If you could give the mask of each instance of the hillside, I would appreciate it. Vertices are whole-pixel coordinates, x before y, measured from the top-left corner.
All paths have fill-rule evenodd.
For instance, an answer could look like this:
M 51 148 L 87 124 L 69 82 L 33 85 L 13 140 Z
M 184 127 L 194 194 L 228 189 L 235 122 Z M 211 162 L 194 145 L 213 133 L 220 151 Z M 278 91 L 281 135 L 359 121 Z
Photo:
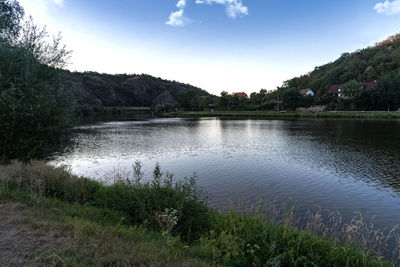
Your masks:
M 170 103 L 175 104 L 182 93 L 188 90 L 194 90 L 201 96 L 210 94 L 206 91 L 188 84 L 180 83 L 179 82 L 166 80 L 143 74 L 139 75 L 133 74 L 134 75 L 121 74 L 115 75 L 105 74 L 101 74 L 94 72 L 83 72 L 85 73 L 64 71 L 63 70 L 62 75 L 63 80 L 69 82 L 72 90 L 77 93 L 79 105 L 88 106 L 95 106 L 99 107 L 106 106 L 154 106 L 158 104 Z
M 388 38 L 388 39 L 374 45 L 374 46 L 359 50 L 352 53 L 343 53 L 340 58 L 333 62 L 317 67 L 312 71 L 305 75 L 288 80 L 283 84 L 282 88 L 295 88 L 299 89 L 306 88 L 312 88 L 318 97 L 327 93 L 330 86 L 334 84 L 343 84 L 351 80 L 355 80 L 361 82 L 366 82 L 380 80 L 385 76 L 393 74 L 400 74 L 400 33 Z

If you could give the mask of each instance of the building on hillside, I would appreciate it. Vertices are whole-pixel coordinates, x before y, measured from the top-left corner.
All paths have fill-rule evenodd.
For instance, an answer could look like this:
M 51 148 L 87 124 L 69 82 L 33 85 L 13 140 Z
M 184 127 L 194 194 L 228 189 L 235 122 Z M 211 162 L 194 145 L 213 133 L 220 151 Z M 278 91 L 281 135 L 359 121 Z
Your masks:
M 334 84 L 333 86 L 332 84 L 328 91 L 328 94 L 336 94 L 340 97 L 341 96 L 340 91 L 340 90 L 343 86 L 345 84 Z
M 339 97 L 343 97 L 342 90 L 342 86 L 343 88 L 344 84 L 335 84 L 330 87 L 328 91 L 329 94 L 335 94 L 339 96 Z M 362 87 L 363 91 L 367 91 L 375 88 L 379 83 L 376 81 L 372 82 L 368 82 L 360 83 L 360 84 Z
M 242 98 L 249 99 L 248 95 L 246 93 L 242 92 L 237 92 L 239 93 L 235 93 L 232 95 L 239 96 L 237 97 Z
M 375 87 L 379 85 L 380 84 L 376 81 L 372 82 L 368 82 L 361 84 L 363 85 L 363 89 L 366 91 L 371 90 L 369 89 L 374 89 Z
M 299 94 L 302 96 L 314 96 L 314 92 L 309 88 L 305 89 L 303 89 L 299 91 Z

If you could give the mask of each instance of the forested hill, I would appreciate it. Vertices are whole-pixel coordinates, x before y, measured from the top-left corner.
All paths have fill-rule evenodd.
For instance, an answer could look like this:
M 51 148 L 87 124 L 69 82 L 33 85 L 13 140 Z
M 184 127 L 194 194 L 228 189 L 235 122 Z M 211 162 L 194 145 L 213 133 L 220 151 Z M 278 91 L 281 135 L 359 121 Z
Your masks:
M 193 90 L 201 96 L 210 94 L 206 91 L 188 84 L 163 79 L 144 74 L 138 75 L 116 74 L 118 75 L 102 74 L 94 72 L 83 72 L 85 73 L 64 71 L 61 74 L 64 81 L 71 86 L 72 91 L 77 93 L 79 105 L 90 106 L 146 106 L 168 103 L 172 104 L 176 103 L 180 95 L 187 90 Z
M 326 94 L 329 88 L 333 84 L 343 84 L 351 80 L 355 80 L 359 82 L 366 82 L 380 80 L 389 75 L 400 74 L 400 34 L 397 34 L 371 47 L 365 48 L 352 53 L 343 53 L 340 58 L 335 61 L 322 66 L 317 67 L 311 72 L 305 75 L 284 82 L 282 88 L 295 88 L 299 89 L 306 88 L 311 88 L 319 96 Z

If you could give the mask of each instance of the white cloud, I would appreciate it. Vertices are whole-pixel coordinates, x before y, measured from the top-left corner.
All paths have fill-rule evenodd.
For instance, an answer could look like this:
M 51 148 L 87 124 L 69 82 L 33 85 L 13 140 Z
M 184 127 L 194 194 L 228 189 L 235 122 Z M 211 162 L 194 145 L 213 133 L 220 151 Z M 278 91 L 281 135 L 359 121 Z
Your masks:
M 172 12 L 171 13 L 167 22 L 165 23 L 168 25 L 176 27 L 177 26 L 183 26 L 189 22 L 189 19 L 185 18 L 184 15 L 184 9 L 186 5 L 186 0 L 179 0 L 176 5 L 177 6 L 179 10 Z
M 184 8 L 186 4 L 186 0 L 179 0 L 176 6 L 181 9 L 183 9 Z
M 181 9 L 180 10 L 173 12 L 172 11 L 167 22 L 165 23 L 171 26 L 184 26 L 185 24 L 185 19 L 183 15 L 185 10 Z
M 374 8 L 378 13 L 388 15 L 395 15 L 400 14 L 400 0 L 395 0 L 391 1 L 387 0 L 385 2 L 381 2 L 376 4 Z
M 248 7 L 243 5 L 242 0 L 196 0 L 196 4 L 207 4 L 211 5 L 212 4 L 221 4 L 226 6 L 226 11 L 228 16 L 234 19 L 238 17 L 247 16 L 248 14 Z
M 209 4 L 207 5 L 218 4 L 225 5 L 226 9 L 227 16 L 233 19 L 239 17 L 248 16 L 248 7 L 243 5 L 242 0 L 195 0 L 195 4 Z M 178 0 L 176 5 L 179 10 L 171 13 L 168 20 L 166 24 L 173 26 L 183 26 L 190 20 L 183 16 L 184 10 L 186 6 L 186 0 Z M 53 0 L 56 1 L 58 0 Z
M 226 5 L 228 6 L 226 7 L 228 16 L 232 18 L 236 18 L 238 16 L 247 16 L 248 14 L 248 9 L 247 7 L 242 5 L 242 2 L 238 2 L 236 1 L 234 2 Z

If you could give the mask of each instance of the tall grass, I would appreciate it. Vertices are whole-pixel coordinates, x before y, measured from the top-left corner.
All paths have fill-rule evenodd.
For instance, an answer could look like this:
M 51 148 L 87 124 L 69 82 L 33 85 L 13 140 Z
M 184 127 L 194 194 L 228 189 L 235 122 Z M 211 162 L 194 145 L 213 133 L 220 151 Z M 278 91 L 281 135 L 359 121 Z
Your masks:
M 155 168 L 150 182 L 144 182 L 140 163 L 135 163 L 133 177 L 117 176 L 113 183 L 108 185 L 85 178 L 72 176 L 66 168 L 55 168 L 40 162 L 32 162 L 26 165 L 19 162 L 14 162 L 8 166 L 0 166 L 0 195 L 14 199 L 17 192 L 43 197 L 84 207 L 92 211 L 92 215 L 80 213 L 75 216 L 100 221 L 108 221 L 122 225 L 144 227 L 151 231 L 155 231 L 166 237 L 172 235 L 190 245 L 187 251 L 216 265 L 245 266 L 393 266 L 383 260 L 384 247 L 391 241 L 400 246 L 400 238 L 396 227 L 386 235 L 367 224 L 359 217 L 348 224 L 342 224 L 341 214 L 331 212 L 326 221 L 322 212 L 310 215 L 307 223 L 303 227 L 304 231 L 298 230 L 291 206 L 279 210 L 275 208 L 263 206 L 268 213 L 251 211 L 244 212 L 237 209 L 221 214 L 207 206 L 205 195 L 196 185 L 195 177 L 186 178 L 182 181 L 174 181 L 172 174 L 162 172 L 159 166 Z M 108 220 L 100 219 L 103 210 Z M 400 261 L 397 250 L 394 260 Z M 113 213 L 116 218 L 109 218 Z
M 277 224 L 299 229 L 303 231 L 315 234 L 320 237 L 327 238 L 335 244 L 340 245 L 344 243 L 359 248 L 363 251 L 377 258 L 381 258 L 392 259 L 400 263 L 400 224 L 390 226 L 383 228 L 377 228 L 375 224 L 375 216 L 365 219 L 361 212 L 355 211 L 353 217 L 349 219 L 345 219 L 343 215 L 337 210 L 331 210 L 317 206 L 316 209 L 306 211 L 306 214 L 297 210 L 295 202 L 291 201 L 279 205 L 274 202 L 270 203 L 261 197 L 256 203 L 251 203 L 247 201 L 238 201 L 234 202 L 228 201 L 220 210 L 221 214 L 231 211 L 239 212 L 247 216 L 260 216 L 267 220 L 272 220 Z
M 134 177 L 123 177 L 117 176 L 113 183 L 107 186 L 99 182 L 82 177 L 73 176 L 69 171 L 62 167 L 58 168 L 51 167 L 42 162 L 33 161 L 28 164 L 17 162 L 1 167 L 0 182 L 9 189 L 23 189 L 37 193 L 43 196 L 57 198 L 65 201 L 91 205 L 100 208 L 119 211 L 124 214 L 123 223 L 133 225 L 144 225 L 153 230 L 162 230 L 166 227 L 160 217 L 168 210 L 175 212 L 178 219 L 171 232 L 186 240 L 195 240 L 210 229 L 214 216 L 214 211 L 207 206 L 206 199 L 201 190 L 197 187 L 195 177 L 186 178 L 182 181 L 174 182 L 172 173 L 163 173 L 158 165 L 154 170 L 151 182 L 142 183 L 141 163 L 136 163 L 134 167 Z

